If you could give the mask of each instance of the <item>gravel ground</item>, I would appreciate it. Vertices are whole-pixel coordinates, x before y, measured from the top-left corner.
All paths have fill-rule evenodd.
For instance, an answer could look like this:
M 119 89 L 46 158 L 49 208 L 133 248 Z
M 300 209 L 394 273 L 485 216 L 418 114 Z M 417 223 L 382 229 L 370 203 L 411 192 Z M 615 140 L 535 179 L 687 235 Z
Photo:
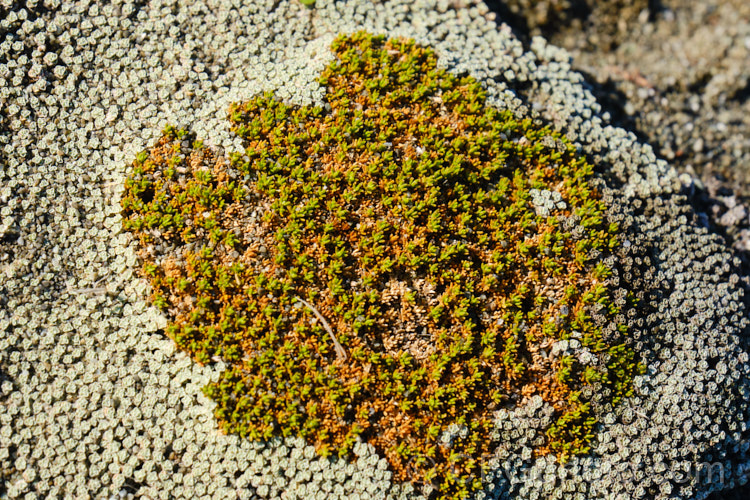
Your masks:
M 174 349 L 161 332 L 165 319 L 143 301 L 147 285 L 135 278 L 137 263 L 129 236 L 122 232 L 118 202 L 130 158 L 153 141 L 167 122 L 190 127 L 211 146 L 237 149 L 224 121 L 228 103 L 272 88 L 290 102 L 309 103 L 323 97 L 313 80 L 329 56 L 326 48 L 335 33 L 359 29 L 414 37 L 435 47 L 450 71 L 471 73 L 486 85 L 493 104 L 542 117 L 564 130 L 598 164 L 615 218 L 623 225 L 622 287 L 638 290 L 651 308 L 631 322 L 650 372 L 637 380 L 636 396 L 616 409 L 602 409 L 603 428 L 595 456 L 573 460 L 568 467 L 529 456 L 522 433 L 535 431 L 535 416 L 548 410 L 534 402 L 498 416 L 498 431 L 507 435 L 482 498 L 698 498 L 741 481 L 748 462 L 750 371 L 746 346 L 739 336 L 746 326 L 738 265 L 720 238 L 706 231 L 690 207 L 701 185 L 673 169 L 633 135 L 609 124 L 631 124 L 648 140 L 635 113 L 602 110 L 591 92 L 611 84 L 589 85 L 569 64 L 571 55 L 537 39 L 524 47 L 507 29 L 495 26 L 487 9 L 444 2 L 319 1 L 312 11 L 295 1 L 115 2 L 105 8 L 88 1 L 0 2 L 0 243 L 0 492 L 11 498 L 137 495 L 147 498 L 303 498 L 419 498 L 413 487 L 392 484 L 385 462 L 365 445 L 358 446 L 355 462 L 321 460 L 298 439 L 256 444 L 219 434 L 200 387 L 217 376 L 222 366 L 200 368 Z M 729 123 L 697 148 L 690 131 L 669 143 L 679 164 L 678 146 L 694 155 L 693 168 L 703 176 L 709 167 L 698 159 L 726 143 L 744 159 L 748 146 Z M 723 481 L 682 481 L 671 472 L 704 463 L 718 464 L 726 473 Z M 702 103 L 692 116 L 693 127 L 713 127 L 711 118 L 697 119 Z M 667 116 L 656 93 L 643 99 Z M 727 201 L 704 180 L 709 200 Z M 722 89 L 724 84 L 698 77 L 704 88 Z M 644 88 L 631 71 L 620 80 Z M 669 23 L 665 10 L 650 24 Z M 657 134 L 657 155 L 668 157 Z M 732 53 L 739 39 L 722 42 Z M 700 73 L 689 61 L 683 69 Z

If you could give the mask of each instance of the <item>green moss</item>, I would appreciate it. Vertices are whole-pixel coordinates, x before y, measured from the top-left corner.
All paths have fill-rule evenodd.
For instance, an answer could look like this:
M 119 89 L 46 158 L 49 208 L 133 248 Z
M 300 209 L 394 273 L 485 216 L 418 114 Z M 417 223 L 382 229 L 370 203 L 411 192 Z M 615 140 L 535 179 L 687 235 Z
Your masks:
M 462 498 L 479 488 L 484 456 L 494 451 L 492 412 L 538 394 L 558 412 L 537 454 L 555 453 L 562 461 L 589 451 L 595 436 L 596 418 L 583 388 L 593 385 L 615 403 L 631 393 L 633 376 L 643 368 L 624 339 L 628 329 L 619 324 L 620 339 L 603 338 L 603 323 L 592 320 L 594 310 L 612 324 L 621 310 L 612 303 L 605 260 L 616 244 L 617 226 L 606 221 L 605 206 L 591 185 L 592 167 L 561 134 L 485 104 L 485 92 L 473 78 L 455 76 L 437 68 L 435 53 L 412 42 L 359 33 L 338 37 L 331 47 L 336 57 L 320 76 L 329 108 L 284 105 L 271 92 L 230 108 L 231 127 L 247 147 L 224 162 L 186 132 L 169 128 L 153 149 L 135 160 L 123 204 L 127 227 L 139 236 L 155 303 L 172 315 L 167 334 L 202 364 L 219 356 L 231 366 L 204 393 L 217 402 L 216 416 L 223 430 L 255 439 L 292 435 L 305 437 L 323 455 L 347 456 L 358 439 L 372 443 L 389 461 L 397 479 L 433 483 L 439 498 Z M 601 360 L 597 366 L 583 366 L 574 355 L 547 356 L 553 342 L 574 338 Z M 560 192 L 565 205 L 541 216 L 532 204 L 531 189 Z M 181 250 L 155 264 L 146 250 L 155 237 L 167 240 Z M 467 429 L 447 446 L 439 437 L 454 424 Z M 564 220 L 577 216 L 579 231 L 566 230 Z

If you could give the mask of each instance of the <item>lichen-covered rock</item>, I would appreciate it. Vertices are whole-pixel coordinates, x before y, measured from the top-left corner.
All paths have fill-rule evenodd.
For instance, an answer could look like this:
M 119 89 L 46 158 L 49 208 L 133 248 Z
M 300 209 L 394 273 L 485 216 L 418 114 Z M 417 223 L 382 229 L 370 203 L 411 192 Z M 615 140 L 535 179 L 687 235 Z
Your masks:
M 224 116 L 230 102 L 244 102 L 265 90 L 276 90 L 280 101 L 301 106 L 321 102 L 325 91 L 315 80 L 332 56 L 328 48 L 335 35 L 363 30 L 392 37 L 406 36 L 435 49 L 439 66 L 457 75 L 471 74 L 485 88 L 489 105 L 522 116 L 536 115 L 577 144 L 604 183 L 601 200 L 609 206 L 607 217 L 619 224 L 619 288 L 635 291 L 640 300 L 634 316 L 626 319 L 647 371 L 633 380 L 634 395 L 611 407 L 603 405 L 594 449 L 561 465 L 555 455 L 536 456 L 527 441 L 550 425 L 556 410 L 539 397 L 494 415 L 499 441 L 478 497 L 533 498 L 698 498 L 743 481 L 748 461 L 748 361 L 744 338 L 745 315 L 731 256 L 716 237 L 697 227 L 681 196 L 678 175 L 631 134 L 610 126 L 564 52 L 537 40 L 528 52 L 506 29 L 488 20 L 482 4 L 470 2 L 459 8 L 449 1 L 316 1 L 312 10 L 295 1 L 241 2 L 114 2 L 105 6 L 83 0 L 75 2 L 0 2 L 0 74 L 10 84 L 0 89 L 2 113 L 0 133 L 0 369 L 4 374 L 0 416 L 0 466 L 7 496 L 107 496 L 120 493 L 183 498 L 349 498 L 418 497 L 419 489 L 393 480 L 388 463 L 367 444 L 354 445 L 355 461 L 319 458 L 313 447 L 293 437 L 262 442 L 217 434 L 212 405 L 199 389 L 218 378 L 224 366 L 200 367 L 177 352 L 159 331 L 165 320 L 141 299 L 148 291 L 145 282 L 133 282 L 138 262 L 118 214 L 121 190 L 131 159 L 155 141 L 167 122 L 189 127 L 211 147 L 235 152 L 244 146 L 231 135 Z M 441 438 L 449 442 L 462 429 L 449 427 Z

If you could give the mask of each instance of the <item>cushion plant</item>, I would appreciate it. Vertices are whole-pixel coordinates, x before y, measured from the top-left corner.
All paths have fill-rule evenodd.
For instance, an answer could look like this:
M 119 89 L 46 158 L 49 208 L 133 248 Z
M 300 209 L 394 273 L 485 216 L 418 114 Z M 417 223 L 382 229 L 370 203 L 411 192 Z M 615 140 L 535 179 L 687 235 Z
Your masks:
M 268 93 L 230 107 L 231 130 L 244 141 L 245 150 L 223 158 L 185 131 L 168 127 L 159 141 L 135 160 L 122 203 L 127 228 L 137 235 L 154 303 L 169 316 L 168 336 L 200 363 L 223 359 L 228 368 L 203 391 L 217 403 L 215 413 L 222 429 L 254 439 L 298 435 L 313 443 L 320 454 L 347 457 L 358 439 L 372 444 L 388 461 L 396 479 L 430 483 L 440 498 L 462 498 L 481 487 L 482 457 L 495 448 L 493 412 L 539 396 L 557 412 L 543 439 L 535 442 L 535 454 L 554 454 L 562 461 L 588 452 L 595 437 L 597 404 L 614 404 L 631 393 L 633 377 L 643 369 L 629 343 L 622 315 L 635 301 L 614 297 L 608 279 L 615 272 L 611 251 L 618 245 L 618 225 L 608 222 L 591 166 L 566 138 L 548 128 L 487 105 L 482 87 L 471 77 L 454 75 L 438 68 L 436 53 L 409 40 L 390 39 L 361 32 L 337 37 L 332 46 L 335 57 L 319 78 L 327 93 L 322 107 L 290 106 Z M 457 427 L 461 431 L 448 440 L 445 433 Z

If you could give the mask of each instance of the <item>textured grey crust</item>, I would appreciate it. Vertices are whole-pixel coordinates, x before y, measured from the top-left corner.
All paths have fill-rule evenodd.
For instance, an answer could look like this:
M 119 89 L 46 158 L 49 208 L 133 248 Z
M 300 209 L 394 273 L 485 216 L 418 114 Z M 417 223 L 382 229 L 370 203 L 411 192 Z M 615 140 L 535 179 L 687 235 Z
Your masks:
M 103 497 L 134 494 L 147 498 L 418 498 L 418 487 L 392 484 L 386 463 L 367 445 L 359 445 L 354 462 L 322 460 L 296 438 L 258 444 L 217 433 L 210 403 L 199 389 L 223 367 L 198 368 L 159 332 L 166 320 L 143 301 L 148 285 L 135 277 L 137 263 L 130 236 L 122 232 L 118 201 L 130 159 L 158 137 L 167 122 L 191 128 L 210 145 L 232 150 L 240 147 L 227 131 L 226 111 L 229 101 L 246 99 L 263 90 L 278 89 L 278 96 L 298 104 L 319 101 L 323 92 L 313 81 L 330 56 L 327 47 L 335 34 L 363 29 L 392 36 L 405 35 L 434 47 L 449 70 L 470 73 L 486 84 L 492 104 L 545 117 L 579 143 L 608 181 L 612 218 L 621 222 L 626 240 L 618 257 L 620 287 L 639 291 L 646 312 L 629 319 L 649 372 L 636 380 L 637 396 L 616 408 L 600 407 L 602 424 L 595 456 L 575 459 L 563 467 L 550 458 L 530 459 L 531 444 L 550 417 L 550 409 L 533 399 L 514 411 L 497 413 L 498 435 L 503 442 L 493 457 L 484 498 L 699 498 L 742 481 L 748 463 L 748 357 L 740 336 L 747 324 L 731 256 L 717 239 L 694 225 L 679 193 L 682 184 L 674 171 L 625 131 L 610 127 L 579 75 L 570 70 L 568 54 L 537 39 L 528 53 L 507 29 L 487 20 L 484 5 L 467 2 L 456 11 L 450 2 L 318 1 L 313 11 L 295 1 L 117 2 L 102 8 L 95 2 L 26 1 L 26 7 L 0 0 L 0 264 L 0 490 L 9 497 Z

